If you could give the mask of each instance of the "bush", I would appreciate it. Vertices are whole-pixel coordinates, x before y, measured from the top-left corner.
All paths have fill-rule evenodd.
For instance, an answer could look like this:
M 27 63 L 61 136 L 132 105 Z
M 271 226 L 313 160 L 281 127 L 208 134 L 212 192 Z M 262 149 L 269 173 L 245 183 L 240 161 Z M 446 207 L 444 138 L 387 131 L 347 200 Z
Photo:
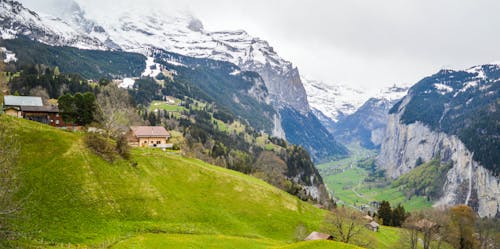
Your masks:
M 127 140 L 126 136 L 122 135 L 120 136 L 119 136 L 116 142 L 116 150 L 119 155 L 123 158 L 127 160 L 130 159 L 130 147 Z
M 117 152 L 115 151 L 115 147 L 110 139 L 108 139 L 101 135 L 96 133 L 88 133 L 85 137 L 85 142 L 88 147 L 89 148 L 95 153 L 105 160 L 109 162 L 113 162 L 116 158 L 117 156 Z

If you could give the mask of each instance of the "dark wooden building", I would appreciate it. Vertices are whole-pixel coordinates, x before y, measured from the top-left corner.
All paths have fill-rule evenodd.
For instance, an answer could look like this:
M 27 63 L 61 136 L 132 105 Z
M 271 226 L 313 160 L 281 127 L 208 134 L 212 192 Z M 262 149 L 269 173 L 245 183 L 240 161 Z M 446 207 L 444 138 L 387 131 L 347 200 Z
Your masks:
M 41 97 L 31 96 L 12 96 L 8 95 L 4 97 L 4 104 L 3 108 L 4 112 L 8 115 L 26 119 L 42 123 L 56 127 L 61 127 L 72 126 L 64 122 L 61 115 L 60 115 L 58 107 L 49 105 L 43 105 Z

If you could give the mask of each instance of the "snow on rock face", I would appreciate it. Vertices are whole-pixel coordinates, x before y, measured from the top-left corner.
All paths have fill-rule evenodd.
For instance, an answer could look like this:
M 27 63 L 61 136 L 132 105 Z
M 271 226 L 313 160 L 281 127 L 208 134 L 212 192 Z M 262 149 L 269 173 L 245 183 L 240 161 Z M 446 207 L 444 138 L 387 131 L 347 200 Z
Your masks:
M 453 88 L 447 85 L 443 84 L 434 84 L 435 89 L 442 95 L 444 95 L 448 93 L 453 92 Z
M 0 47 L 0 54 L 4 54 L 5 56 L 4 62 L 6 63 L 15 62 L 17 61 L 16 54 L 11 51 L 8 50 L 4 47 Z
M 121 89 L 122 88 L 128 89 L 133 87 L 135 83 L 135 80 L 131 78 L 124 78 L 122 82 L 118 85 Z
M 75 30 L 71 25 L 56 17 L 45 15 L 40 15 L 26 8 L 21 4 L 15 1 L 7 0 L 0 0 L 0 20 L 2 39 L 12 39 L 19 35 L 23 35 L 28 36 L 50 45 L 65 45 L 85 49 L 106 49 L 108 47 L 95 37 L 93 37 L 89 34 Z

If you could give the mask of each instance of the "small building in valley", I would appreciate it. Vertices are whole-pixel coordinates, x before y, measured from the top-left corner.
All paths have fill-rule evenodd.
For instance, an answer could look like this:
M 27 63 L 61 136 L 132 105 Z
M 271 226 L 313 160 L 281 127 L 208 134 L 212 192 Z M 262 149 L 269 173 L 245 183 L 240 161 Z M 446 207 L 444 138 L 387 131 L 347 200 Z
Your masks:
M 129 143 L 131 146 L 150 147 L 167 148 L 171 148 L 173 144 L 168 144 L 167 142 L 170 137 L 169 133 L 164 127 L 160 126 L 132 126 L 130 130 L 129 139 Z
M 371 221 L 371 222 L 366 224 L 365 226 L 366 228 L 375 232 L 378 232 L 379 230 L 380 225 L 376 222 L 375 221 Z
M 59 112 L 58 107 L 50 105 L 44 105 L 41 97 L 33 96 L 19 96 L 5 95 L 4 98 L 4 103 L 3 110 L 6 115 L 22 118 L 46 124 L 57 127 L 61 127 L 65 126 L 62 117 Z
M 332 240 L 334 239 L 332 235 L 322 233 L 313 231 L 313 232 L 304 239 L 305 241 L 314 240 Z

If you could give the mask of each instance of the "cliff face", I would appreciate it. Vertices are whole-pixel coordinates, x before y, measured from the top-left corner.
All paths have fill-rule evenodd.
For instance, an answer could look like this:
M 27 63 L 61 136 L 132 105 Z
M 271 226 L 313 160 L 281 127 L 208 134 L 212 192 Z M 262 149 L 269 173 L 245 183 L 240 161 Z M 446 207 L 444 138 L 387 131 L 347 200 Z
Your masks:
M 412 97 L 408 95 L 401 103 L 397 112 L 390 115 L 388 120 L 385 139 L 382 144 L 380 154 L 377 160 L 377 167 L 385 169 L 388 177 L 396 178 L 410 171 L 416 167 L 417 161 L 426 162 L 438 157 L 443 165 L 451 163 L 452 167 L 447 173 L 442 196 L 434 205 L 441 206 L 466 204 L 474 208 L 480 216 L 494 216 L 500 214 L 500 179 L 494 176 L 492 172 L 473 159 L 473 154 L 457 136 L 431 130 L 429 127 L 420 122 L 405 124 L 401 123 L 401 116 L 405 107 Z

